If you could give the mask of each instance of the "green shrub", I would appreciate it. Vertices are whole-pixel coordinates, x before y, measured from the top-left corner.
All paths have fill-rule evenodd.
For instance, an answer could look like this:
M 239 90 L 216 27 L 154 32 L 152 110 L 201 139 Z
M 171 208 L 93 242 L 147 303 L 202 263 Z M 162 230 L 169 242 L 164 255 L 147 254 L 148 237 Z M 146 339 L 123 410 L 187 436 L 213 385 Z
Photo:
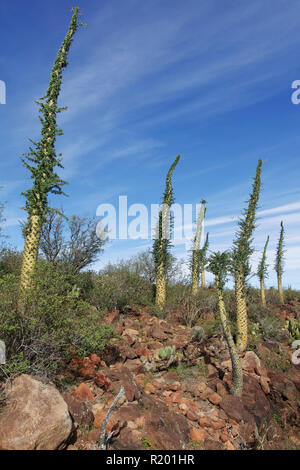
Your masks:
M 46 262 L 39 262 L 37 268 L 35 289 L 27 295 L 25 311 L 20 315 L 16 310 L 19 279 L 16 275 L 9 274 L 0 278 L 0 338 L 6 343 L 7 355 L 7 363 L 0 374 L 9 374 L 17 372 L 31 371 L 51 375 L 64 367 L 73 354 L 88 355 L 92 353 L 99 353 L 113 333 L 112 326 L 101 323 L 101 314 L 74 293 L 75 278 Z
M 93 291 L 91 295 L 91 303 L 101 309 L 116 307 L 122 311 L 126 305 L 132 305 L 145 306 L 153 304 L 153 289 L 151 284 L 150 284 L 136 273 L 130 271 L 127 267 L 117 266 L 109 266 L 96 277 Z

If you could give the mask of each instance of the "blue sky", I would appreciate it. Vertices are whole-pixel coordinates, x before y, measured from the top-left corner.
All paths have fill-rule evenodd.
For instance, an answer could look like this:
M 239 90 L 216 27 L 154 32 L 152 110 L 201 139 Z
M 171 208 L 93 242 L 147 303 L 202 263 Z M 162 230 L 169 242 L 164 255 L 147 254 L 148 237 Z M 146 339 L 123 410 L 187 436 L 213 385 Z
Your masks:
M 97 206 L 102 203 L 117 204 L 119 195 L 128 195 L 128 203 L 158 204 L 163 190 L 166 170 L 179 152 L 182 157 L 174 174 L 174 188 L 177 202 L 196 204 L 204 198 L 207 202 L 207 229 L 211 233 L 211 250 L 223 250 L 231 246 L 236 227 L 236 219 L 245 205 L 259 157 L 264 161 L 262 176 L 263 184 L 258 225 L 255 235 L 254 269 L 268 233 L 270 237 L 268 260 L 272 267 L 281 219 L 286 227 L 286 269 L 283 285 L 300 288 L 300 187 L 299 182 L 300 106 L 291 103 L 292 82 L 300 78 L 300 40 L 299 29 L 300 5 L 298 1 L 269 0 L 246 2 L 207 0 L 148 0 L 144 2 L 136 0 L 84 1 L 79 4 L 88 27 L 79 29 L 71 50 L 68 67 L 65 71 L 60 103 L 69 107 L 58 119 L 65 134 L 57 139 L 57 150 L 62 152 L 65 169 L 60 175 L 69 182 L 67 189 L 68 197 L 51 198 L 53 206 L 64 207 L 67 214 L 95 215 Z M 34 101 L 44 94 L 53 62 L 70 20 L 72 1 L 64 0 L 13 2 L 2 0 L 0 5 L 1 29 L 0 79 L 5 81 L 7 89 L 7 103 L 0 106 L 0 133 L 1 145 L 0 200 L 7 201 L 5 212 L 5 229 L 11 245 L 22 249 L 19 221 L 26 215 L 21 209 L 24 202 L 19 193 L 31 184 L 26 171 L 21 164 L 20 155 L 28 150 L 28 138 L 38 139 L 40 127 Z M 106 262 L 129 257 L 149 246 L 150 240 L 111 241 L 96 267 L 102 267 Z M 185 245 L 175 244 L 174 253 L 184 261 L 187 255 Z M 275 275 L 271 269 L 268 285 L 275 285 Z

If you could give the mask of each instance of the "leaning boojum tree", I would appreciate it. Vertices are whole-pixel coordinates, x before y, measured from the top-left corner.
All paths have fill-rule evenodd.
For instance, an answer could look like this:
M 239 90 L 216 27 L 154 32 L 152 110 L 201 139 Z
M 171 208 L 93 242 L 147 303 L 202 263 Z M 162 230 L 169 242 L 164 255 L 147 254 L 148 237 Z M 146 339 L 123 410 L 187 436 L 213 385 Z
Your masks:
M 255 228 L 256 214 L 260 192 L 261 184 L 261 172 L 262 160 L 260 159 L 257 166 L 256 173 L 247 209 L 244 209 L 243 216 L 238 223 L 239 227 L 232 251 L 232 271 L 235 281 L 235 292 L 237 316 L 237 346 L 242 351 L 246 350 L 248 338 L 248 324 L 245 285 L 246 279 L 249 275 L 251 271 L 250 266 L 250 257 L 254 251 L 252 247 L 252 235 Z
M 162 202 L 162 207 L 159 212 L 158 227 L 156 237 L 153 244 L 153 253 L 155 266 L 156 280 L 156 305 L 161 311 L 164 307 L 166 302 L 166 291 L 167 285 L 166 276 L 166 272 L 168 264 L 169 249 L 171 245 L 170 241 L 171 235 L 171 231 L 173 227 L 173 219 L 170 213 L 171 206 L 174 202 L 174 196 L 171 179 L 174 170 L 180 158 L 180 155 L 178 155 L 167 173 L 165 190 Z
M 76 7 L 74 11 L 68 31 L 59 50 L 52 69 L 48 88 L 45 96 L 36 102 L 39 106 L 39 110 L 40 114 L 39 118 L 42 125 L 41 138 L 38 142 L 31 141 L 32 145 L 29 150 L 22 160 L 25 167 L 30 172 L 33 183 L 32 188 L 23 193 L 26 199 L 25 208 L 28 214 L 27 223 L 25 229 L 25 241 L 21 271 L 20 290 L 20 299 L 22 304 L 23 293 L 27 291 L 33 284 L 33 276 L 37 259 L 41 229 L 47 213 L 49 209 L 48 202 L 48 193 L 64 194 L 62 188 L 65 183 L 55 171 L 55 167 L 63 168 L 61 161 L 61 154 L 57 155 L 55 148 L 56 136 L 62 135 L 62 130 L 57 127 L 57 114 L 66 108 L 57 106 L 58 99 L 61 87 L 63 70 L 68 64 L 67 59 L 68 53 L 72 43 L 74 35 L 80 22 L 78 22 L 79 9 Z
M 215 277 L 216 289 L 217 293 L 219 314 L 222 327 L 228 346 L 232 364 L 232 386 L 231 391 L 234 396 L 242 396 L 243 384 L 243 376 L 240 358 L 231 331 L 230 325 L 227 314 L 224 301 L 224 288 L 227 278 L 230 260 L 230 256 L 227 252 L 222 253 L 218 252 L 212 255 L 209 259 L 209 263 L 208 267 L 209 271 L 213 273 Z

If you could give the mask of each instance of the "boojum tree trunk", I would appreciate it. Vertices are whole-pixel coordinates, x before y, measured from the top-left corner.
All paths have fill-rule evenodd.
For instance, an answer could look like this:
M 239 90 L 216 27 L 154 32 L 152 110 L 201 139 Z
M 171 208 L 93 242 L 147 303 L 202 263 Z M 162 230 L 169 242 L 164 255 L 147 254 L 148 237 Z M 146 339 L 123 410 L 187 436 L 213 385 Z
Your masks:
M 201 265 L 201 286 L 203 290 L 205 287 L 205 270 L 203 262 Z
M 238 351 L 233 338 L 227 316 L 223 295 L 223 291 L 220 285 L 218 276 L 216 276 L 216 285 L 218 300 L 218 304 L 219 314 L 223 330 L 228 346 L 232 364 L 232 382 L 231 393 L 236 396 L 241 396 L 243 389 L 243 375 L 241 363 Z
M 266 307 L 266 303 L 265 288 L 264 281 L 262 278 L 260 281 L 260 289 L 261 299 L 261 303 L 263 307 Z
M 202 230 L 203 223 L 205 212 L 205 201 L 202 200 L 200 210 L 198 215 L 197 222 L 196 231 L 193 245 L 192 262 L 192 282 L 191 291 L 193 298 L 197 295 L 199 288 L 200 266 L 200 246 Z
M 238 333 L 237 340 L 237 346 L 239 350 L 243 351 L 247 348 L 248 334 L 248 324 L 247 311 L 246 298 L 244 288 L 244 278 L 242 274 L 236 275 L 235 284 L 236 307 L 237 311 L 237 329 Z
M 24 165 L 31 173 L 33 181 L 33 187 L 22 194 L 26 197 L 26 206 L 25 208 L 28 213 L 28 219 L 25 231 L 25 241 L 22 261 L 19 298 L 19 307 L 23 308 L 24 302 L 24 295 L 28 289 L 33 286 L 33 279 L 37 258 L 42 224 L 48 209 L 48 204 L 47 199 L 48 193 L 62 194 L 61 186 L 65 184 L 55 172 L 53 167 L 58 166 L 62 168 L 60 156 L 56 156 L 55 145 L 56 136 L 62 134 L 61 129 L 57 128 L 56 115 L 64 109 L 57 107 L 57 103 L 60 91 L 62 78 L 62 71 L 67 65 L 67 57 L 73 38 L 78 26 L 78 8 L 76 7 L 74 11 L 68 31 L 59 50 L 51 72 L 49 85 L 46 94 L 41 100 L 36 102 L 40 105 L 39 111 L 44 116 L 40 118 L 42 124 L 41 139 L 39 142 L 33 142 L 33 147 L 31 147 L 26 159 L 22 159 Z
M 282 285 L 282 279 L 280 273 L 277 277 L 278 285 L 278 291 L 280 303 L 283 305 L 285 303 L 284 298 L 283 290 Z

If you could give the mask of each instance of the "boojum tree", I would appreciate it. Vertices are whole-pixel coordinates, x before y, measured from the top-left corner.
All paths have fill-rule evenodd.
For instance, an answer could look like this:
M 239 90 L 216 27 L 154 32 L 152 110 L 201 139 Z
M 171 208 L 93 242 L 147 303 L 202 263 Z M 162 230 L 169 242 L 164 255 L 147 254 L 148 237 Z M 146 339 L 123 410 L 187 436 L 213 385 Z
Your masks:
M 171 245 L 170 239 L 171 237 L 171 231 L 173 227 L 173 218 L 170 209 L 175 200 L 171 181 L 173 172 L 180 158 L 180 155 L 178 155 L 167 173 L 165 190 L 162 201 L 162 206 L 159 212 L 157 232 L 153 245 L 153 254 L 155 266 L 156 280 L 156 305 L 161 311 L 164 307 L 166 302 L 166 291 L 167 285 L 166 276 L 166 272 L 168 264 L 169 249 Z
M 38 252 L 41 229 L 47 213 L 49 209 L 48 202 L 48 193 L 63 194 L 62 188 L 65 183 L 55 171 L 55 167 L 63 168 L 61 161 L 61 155 L 56 153 L 55 146 L 56 136 L 62 135 L 62 130 L 57 127 L 57 114 L 66 108 L 57 106 L 58 99 L 61 87 L 63 69 L 67 66 L 67 56 L 73 40 L 73 37 L 78 27 L 79 8 L 75 7 L 68 31 L 59 50 L 52 69 L 49 83 L 46 95 L 36 102 L 39 106 L 39 118 L 42 125 L 41 136 L 40 141 L 36 142 L 30 140 L 32 144 L 27 154 L 22 158 L 23 164 L 30 172 L 33 183 L 32 187 L 23 193 L 26 199 L 25 208 L 28 214 L 28 218 L 25 228 L 25 242 L 22 262 L 20 288 L 20 300 L 23 296 L 23 293 L 33 285 L 33 278 Z
M 266 307 L 265 286 L 265 280 L 268 275 L 267 270 L 268 266 L 266 263 L 266 253 L 269 241 L 269 236 L 268 236 L 266 241 L 261 259 L 258 266 L 257 274 L 260 281 L 260 285 L 261 303 L 263 307 Z
M 238 223 L 239 227 L 236 237 L 233 243 L 232 256 L 232 262 L 231 266 L 235 281 L 235 291 L 237 322 L 237 345 L 239 350 L 244 351 L 247 346 L 248 330 L 247 311 L 245 285 L 246 279 L 249 275 L 251 271 L 250 266 L 250 257 L 254 251 L 252 247 L 252 237 L 255 227 L 256 213 L 259 197 L 261 185 L 261 172 L 262 160 L 259 160 L 257 167 L 251 194 L 248 203 L 248 207 L 244 210 L 243 214 Z
M 202 199 L 199 213 L 197 219 L 196 231 L 193 243 L 192 258 L 191 260 L 192 280 L 191 290 L 192 296 L 196 296 L 198 292 L 199 287 L 200 267 L 200 246 L 202 231 L 203 224 L 205 213 L 205 205 L 206 201 Z
M 224 335 L 228 345 L 232 364 L 232 382 L 231 393 L 236 396 L 241 396 L 243 388 L 243 374 L 239 354 L 233 338 L 224 302 L 224 287 L 227 279 L 227 275 L 230 261 L 230 256 L 227 252 L 222 253 L 218 252 L 212 255 L 209 259 L 209 263 L 208 267 L 209 271 L 213 273 L 215 277 L 216 289 L 218 300 L 218 305 L 219 315 Z
M 201 288 L 205 289 L 205 269 L 207 261 L 207 252 L 209 245 L 209 233 L 207 233 L 206 236 L 205 242 L 203 246 L 200 250 L 200 257 L 199 255 L 200 261 L 201 281 Z
M 277 246 L 276 255 L 275 266 L 275 270 L 277 274 L 278 289 L 279 299 L 281 304 L 284 304 L 284 297 L 282 285 L 283 266 L 284 264 L 284 228 L 283 223 L 281 220 L 281 225 L 280 234 Z

